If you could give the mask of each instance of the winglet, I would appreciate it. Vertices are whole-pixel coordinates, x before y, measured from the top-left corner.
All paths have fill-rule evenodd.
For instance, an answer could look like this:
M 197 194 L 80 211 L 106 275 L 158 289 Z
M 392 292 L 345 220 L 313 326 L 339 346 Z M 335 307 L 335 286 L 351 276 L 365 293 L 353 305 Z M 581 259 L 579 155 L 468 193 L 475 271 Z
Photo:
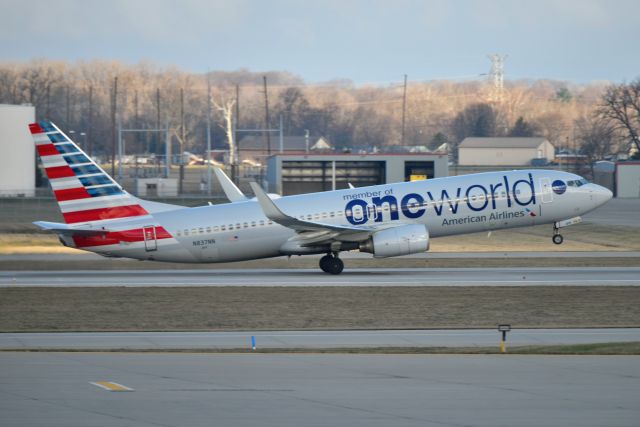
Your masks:
M 256 182 L 250 182 L 250 185 L 266 217 L 274 222 L 282 224 L 283 222 L 287 222 L 292 218 L 284 213 L 277 207 L 273 201 Z
M 227 198 L 232 202 L 244 201 L 248 199 L 242 192 L 220 168 L 215 167 L 214 172 Z

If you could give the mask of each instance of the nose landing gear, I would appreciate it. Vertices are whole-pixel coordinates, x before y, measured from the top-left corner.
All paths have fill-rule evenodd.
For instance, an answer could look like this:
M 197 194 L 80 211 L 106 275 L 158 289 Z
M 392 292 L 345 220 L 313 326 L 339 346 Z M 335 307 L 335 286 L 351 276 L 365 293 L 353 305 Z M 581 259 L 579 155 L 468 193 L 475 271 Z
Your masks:
M 336 275 L 341 273 L 344 268 L 344 264 L 338 256 L 338 252 L 333 252 L 335 253 L 328 254 L 324 256 L 320 259 L 319 264 L 320 268 L 326 273 L 332 274 Z
M 582 221 L 581 217 L 574 217 L 566 220 L 560 221 L 554 223 L 552 240 L 554 244 L 559 245 L 563 243 L 563 237 L 558 230 L 561 228 L 580 223 Z
M 559 245 L 563 243 L 563 236 L 559 233 L 559 229 L 554 227 L 554 234 L 552 237 L 552 239 L 553 243 Z

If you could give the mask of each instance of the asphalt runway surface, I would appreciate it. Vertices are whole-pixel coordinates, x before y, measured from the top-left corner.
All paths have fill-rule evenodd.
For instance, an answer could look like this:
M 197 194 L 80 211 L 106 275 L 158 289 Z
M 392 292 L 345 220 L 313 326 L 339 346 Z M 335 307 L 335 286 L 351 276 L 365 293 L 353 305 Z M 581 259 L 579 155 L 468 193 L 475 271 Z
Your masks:
M 202 354 L 16 353 L 0 353 L 0 423 L 9 426 L 178 426 L 430 426 L 637 426 L 640 418 L 640 358 L 632 356 L 392 355 Z
M 207 332 L 132 332 L 24 333 L 0 333 L 0 349 L 18 349 L 23 350 L 40 349 L 99 350 L 113 349 L 144 350 L 183 349 L 250 349 L 254 341 L 257 348 L 297 348 L 316 349 L 320 348 L 389 347 L 489 347 L 499 345 L 500 334 L 497 330 L 472 329 L 468 330 L 425 330 L 311 331 Z M 640 328 L 612 328 L 608 329 L 515 329 L 508 333 L 507 341 L 510 346 L 539 345 L 561 345 L 616 342 L 640 342 Z
M 346 269 L 341 275 L 332 276 L 315 269 L 241 269 L 193 270 L 128 270 L 106 271 L 0 271 L 0 287 L 56 286 L 61 287 L 110 286 L 221 286 L 640 286 L 640 267 L 540 267 L 536 268 L 435 268 Z

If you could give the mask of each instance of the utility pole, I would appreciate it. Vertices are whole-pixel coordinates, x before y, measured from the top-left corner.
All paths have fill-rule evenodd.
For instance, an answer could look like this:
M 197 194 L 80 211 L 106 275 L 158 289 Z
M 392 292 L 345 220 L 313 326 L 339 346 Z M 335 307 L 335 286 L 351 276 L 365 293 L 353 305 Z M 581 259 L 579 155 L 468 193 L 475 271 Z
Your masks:
M 401 140 L 401 145 L 405 145 L 405 130 L 406 106 L 407 84 L 407 76 L 405 73 L 404 78 L 403 98 L 402 115 L 402 119 Z
M 52 119 L 50 117 L 50 84 L 48 84 L 46 90 L 46 119 L 48 120 Z
M 184 156 L 183 156 L 185 137 L 185 131 L 184 108 L 184 90 L 182 87 L 180 90 L 180 115 L 181 119 L 179 143 L 180 150 L 179 154 L 180 158 L 179 175 L 179 193 L 181 196 L 183 192 L 184 170 Z
M 117 85 L 118 79 L 117 75 L 114 79 L 114 84 L 112 96 L 111 124 L 112 147 L 111 158 L 112 167 L 111 170 L 111 177 L 115 176 L 115 167 L 116 147 L 117 143 L 116 126 L 117 95 Z
M 237 155 L 235 156 L 236 162 L 240 159 L 240 150 L 238 134 L 237 130 L 239 126 L 240 113 L 239 106 L 239 84 L 235 84 L 236 96 L 236 100 L 235 111 L 236 119 L 234 122 L 234 138 L 236 150 Z M 237 168 L 233 167 L 233 173 L 232 179 L 235 183 L 237 178 L 236 175 L 236 169 Z
M 156 129 L 160 129 L 160 90 L 161 89 L 157 88 L 156 93 L 156 108 L 157 112 L 156 123 Z M 157 145 L 155 148 L 156 153 L 159 150 L 160 146 L 160 137 L 158 136 L 156 140 L 157 141 Z M 168 159 L 165 159 L 165 162 L 168 162 Z
M 265 103 L 265 129 L 270 129 L 269 124 L 270 123 L 269 116 L 268 91 L 267 93 L 267 79 L 266 74 L 263 78 L 264 91 Z M 266 130 L 267 148 L 267 152 L 269 158 L 271 154 L 271 149 L 270 132 Z
M 206 157 L 207 165 L 207 192 L 210 197 L 211 193 L 211 130 L 211 91 L 210 76 L 207 71 L 207 118 L 206 122 L 207 136 L 206 140 L 207 146 L 207 153 Z
M 70 90 L 68 84 L 66 87 L 66 125 L 67 129 L 71 129 L 70 120 Z
M 93 86 L 90 85 L 89 87 L 88 104 L 89 102 L 88 121 L 87 137 L 88 139 L 88 147 L 87 147 L 89 155 L 92 156 L 93 154 L 92 126 L 93 104 Z

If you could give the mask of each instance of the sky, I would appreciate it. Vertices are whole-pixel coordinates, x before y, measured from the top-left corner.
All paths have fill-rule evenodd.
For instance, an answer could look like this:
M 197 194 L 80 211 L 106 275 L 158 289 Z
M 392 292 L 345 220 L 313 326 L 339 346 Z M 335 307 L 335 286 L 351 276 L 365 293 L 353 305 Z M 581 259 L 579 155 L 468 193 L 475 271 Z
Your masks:
M 476 79 L 490 69 L 489 53 L 506 54 L 505 75 L 506 79 L 545 78 L 584 83 L 595 81 L 628 82 L 640 76 L 640 55 L 639 34 L 640 0 L 515 0 L 493 1 L 453 0 L 443 1 L 421 0 L 113 0 L 0 0 L 0 61 L 26 61 L 36 58 L 67 60 L 117 59 L 129 64 L 150 62 L 161 67 L 174 66 L 197 73 L 213 70 L 234 70 L 244 68 L 254 71 L 284 70 L 296 74 L 311 83 L 348 78 L 358 84 L 388 84 L 402 80 L 404 73 L 413 81 L 445 79 L 453 80 Z

